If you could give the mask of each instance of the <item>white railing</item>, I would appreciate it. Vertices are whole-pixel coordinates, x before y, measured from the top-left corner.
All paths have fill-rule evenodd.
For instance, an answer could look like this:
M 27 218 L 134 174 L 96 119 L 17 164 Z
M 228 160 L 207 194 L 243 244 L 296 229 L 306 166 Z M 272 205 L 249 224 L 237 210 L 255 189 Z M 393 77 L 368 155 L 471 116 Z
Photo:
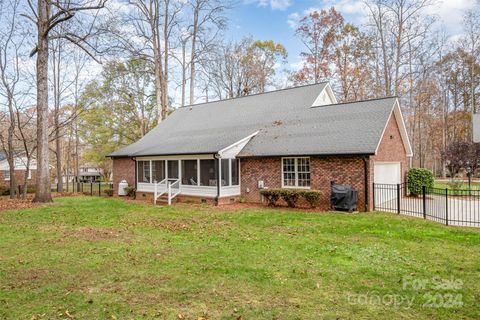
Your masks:
M 168 178 L 158 182 L 154 182 L 154 204 L 156 204 L 158 198 L 165 194 L 167 194 L 168 198 L 168 205 L 171 205 L 171 201 L 179 194 L 180 194 L 180 179 L 168 179 Z
M 180 192 L 180 179 L 175 179 L 177 180 L 170 179 L 167 184 L 168 194 L 168 205 L 171 205 L 171 200 L 177 196 Z M 172 180 L 174 181 L 169 181 Z
M 154 181 L 154 204 L 156 204 L 158 198 L 167 192 L 168 186 L 168 182 L 167 184 L 168 179 L 165 179 L 161 181 L 157 183 L 158 182 Z

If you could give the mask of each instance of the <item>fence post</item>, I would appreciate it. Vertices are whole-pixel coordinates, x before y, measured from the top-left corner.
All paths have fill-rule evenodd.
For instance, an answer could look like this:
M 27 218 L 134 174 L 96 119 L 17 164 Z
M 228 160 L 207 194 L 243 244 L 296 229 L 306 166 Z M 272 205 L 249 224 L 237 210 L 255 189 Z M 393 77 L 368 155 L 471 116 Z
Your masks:
M 376 207 L 374 206 L 376 206 L 375 191 L 376 193 L 375 187 L 375 183 L 372 184 L 373 194 L 373 211 L 376 211 Z
M 92 182 L 90 182 L 91 192 L 90 193 L 92 197 L 93 195 L 93 186 Z
M 400 214 L 400 199 L 401 201 L 400 196 L 400 184 L 397 184 L 397 214 Z
M 422 186 L 423 205 L 423 218 L 426 219 L 426 186 Z
M 446 203 L 445 220 L 447 227 L 448 225 L 448 188 L 446 188 L 445 191 L 445 199 Z
M 99 197 L 101 197 L 101 180 L 99 183 Z

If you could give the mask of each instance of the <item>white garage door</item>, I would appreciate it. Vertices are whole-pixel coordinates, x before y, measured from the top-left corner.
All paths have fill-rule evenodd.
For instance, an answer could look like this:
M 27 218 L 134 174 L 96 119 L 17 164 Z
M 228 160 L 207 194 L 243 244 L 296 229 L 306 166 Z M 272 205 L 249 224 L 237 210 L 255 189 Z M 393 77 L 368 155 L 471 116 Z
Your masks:
M 378 207 L 384 206 L 389 208 L 396 205 L 397 189 L 395 185 L 401 183 L 400 174 L 400 163 L 378 163 L 374 163 L 374 180 L 375 184 L 389 184 L 387 185 L 379 185 L 375 187 L 375 206 Z
M 374 182 L 377 184 L 397 184 L 401 183 L 400 174 L 400 163 L 382 163 L 376 162 L 378 163 L 374 163 Z

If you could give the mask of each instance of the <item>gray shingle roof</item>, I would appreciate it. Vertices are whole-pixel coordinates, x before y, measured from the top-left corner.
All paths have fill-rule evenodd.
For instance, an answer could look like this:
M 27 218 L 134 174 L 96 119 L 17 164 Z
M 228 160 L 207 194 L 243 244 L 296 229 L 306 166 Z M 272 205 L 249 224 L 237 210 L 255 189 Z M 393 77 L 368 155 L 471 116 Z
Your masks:
M 326 83 L 276 91 L 239 98 L 206 103 L 179 108 L 140 140 L 120 150 L 114 152 L 109 156 L 131 156 L 181 154 L 206 153 L 214 153 L 257 131 L 268 123 L 274 120 L 276 114 L 283 114 L 293 110 L 303 110 L 309 108 L 326 85 Z
M 287 89 L 245 97 L 201 104 L 179 108 L 164 121 L 137 142 L 111 154 L 111 157 L 134 156 L 216 153 L 226 147 L 258 131 L 257 135 L 251 139 L 238 156 L 252 156 L 285 155 L 374 153 L 379 140 L 394 104 L 395 98 L 382 99 L 345 104 L 338 104 L 311 108 L 312 104 L 325 87 L 326 83 Z
M 252 138 L 239 154 L 238 157 L 280 155 L 284 156 L 295 155 L 374 154 L 397 98 L 385 98 L 351 103 L 326 105 L 319 107 L 308 108 L 302 112 L 291 114 L 280 120 L 282 124 L 271 123 Z

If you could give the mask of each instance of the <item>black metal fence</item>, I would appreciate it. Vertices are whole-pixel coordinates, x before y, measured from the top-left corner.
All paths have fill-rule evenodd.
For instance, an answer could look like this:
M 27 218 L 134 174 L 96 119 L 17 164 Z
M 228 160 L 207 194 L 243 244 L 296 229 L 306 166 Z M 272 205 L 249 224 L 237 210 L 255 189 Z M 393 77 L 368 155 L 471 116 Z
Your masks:
M 374 210 L 397 213 L 421 218 L 431 220 L 448 225 L 480 227 L 480 190 L 454 190 L 438 188 L 422 187 L 421 192 L 414 195 L 408 188 L 407 183 L 401 184 L 373 184 Z
M 102 196 L 111 195 L 108 193 L 113 193 L 113 182 L 70 182 L 63 184 L 63 192 L 71 192 L 82 193 L 86 195 L 97 196 Z M 54 184 L 56 185 L 52 185 L 51 192 L 58 192 L 59 190 L 58 184 Z

